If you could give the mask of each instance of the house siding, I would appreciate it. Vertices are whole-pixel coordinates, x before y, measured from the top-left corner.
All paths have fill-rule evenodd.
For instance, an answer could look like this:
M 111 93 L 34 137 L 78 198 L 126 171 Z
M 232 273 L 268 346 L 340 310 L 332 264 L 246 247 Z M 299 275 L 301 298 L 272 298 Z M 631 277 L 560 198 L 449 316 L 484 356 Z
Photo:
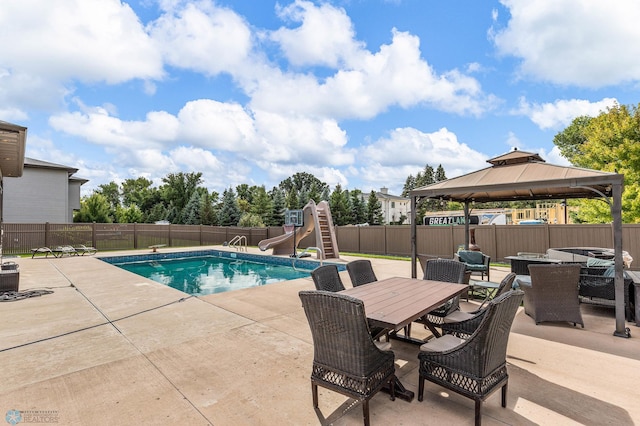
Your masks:
M 4 179 L 3 198 L 3 218 L 5 222 L 18 223 L 36 223 L 40 222 L 63 223 L 72 222 L 72 210 L 69 205 L 70 193 L 68 171 L 60 169 L 49 169 L 29 168 L 25 167 L 22 177 L 16 178 Z

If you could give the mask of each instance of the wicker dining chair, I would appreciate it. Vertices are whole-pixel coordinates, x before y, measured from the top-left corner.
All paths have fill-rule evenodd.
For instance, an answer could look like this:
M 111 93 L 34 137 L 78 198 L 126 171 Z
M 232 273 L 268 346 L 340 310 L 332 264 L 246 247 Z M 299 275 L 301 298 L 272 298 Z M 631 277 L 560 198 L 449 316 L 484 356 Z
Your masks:
M 577 264 L 547 264 L 543 265 L 528 265 L 531 279 L 531 286 L 525 285 L 519 286 L 524 292 L 524 303 L 525 313 L 534 319 L 536 325 L 542 322 L 571 322 L 574 326 L 579 323 L 584 329 L 584 323 L 581 313 L 579 299 L 579 283 L 581 266 Z
M 486 308 L 481 305 L 479 309 L 473 311 L 467 312 L 459 310 L 451 313 L 444 318 L 441 327 L 443 334 L 452 334 L 461 338 L 466 338 L 473 334 L 481 322 L 483 317 L 486 312 Z M 500 283 L 493 298 L 494 299 L 511 290 L 516 274 L 514 273 L 508 273 Z
M 419 381 L 418 400 L 422 402 L 424 394 L 424 381 L 428 380 L 475 401 L 475 424 L 479 426 L 481 422 L 481 405 L 491 394 L 501 388 L 501 405 L 506 408 L 508 376 L 506 362 L 506 350 L 511 326 L 524 295 L 521 290 L 512 290 L 492 300 L 487 306 L 485 315 L 475 332 L 466 340 L 448 334 L 422 345 L 419 354 Z
M 313 403 L 314 409 L 318 412 L 318 385 L 352 398 L 362 403 L 364 424 L 369 426 L 369 400 L 387 384 L 389 388 L 391 400 L 395 400 L 395 369 L 393 352 L 379 349 L 370 335 L 363 302 L 350 296 L 322 291 L 300 291 L 299 295 L 311 330 L 314 348 L 314 356 L 311 377 Z
M 370 260 L 366 259 L 362 259 L 349 262 L 346 266 L 348 272 L 353 286 L 355 287 L 361 285 L 366 284 L 377 281 L 377 278 L 374 271 Z
M 431 259 L 426 262 L 423 280 L 433 280 L 464 284 L 466 280 L 466 267 L 464 263 L 455 260 L 447 259 Z M 459 310 L 459 302 L 460 296 L 456 296 L 455 298 L 451 299 L 441 306 L 432 311 L 427 314 L 430 321 L 434 324 L 442 324 L 444 317 L 455 311 Z
M 311 272 L 311 275 L 317 290 L 320 290 L 334 292 L 345 290 L 345 288 L 339 274 L 337 266 L 333 264 L 326 264 L 328 265 L 323 265 L 315 269 Z

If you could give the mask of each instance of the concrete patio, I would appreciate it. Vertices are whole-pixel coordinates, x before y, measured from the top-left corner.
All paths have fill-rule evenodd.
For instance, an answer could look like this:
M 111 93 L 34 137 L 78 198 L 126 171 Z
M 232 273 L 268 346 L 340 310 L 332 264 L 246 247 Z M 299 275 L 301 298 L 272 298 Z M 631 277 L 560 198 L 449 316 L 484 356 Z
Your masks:
M 313 425 L 321 423 L 312 406 L 310 376 L 313 348 L 309 329 L 297 292 L 315 287 L 309 278 L 195 298 L 101 262 L 97 256 L 11 259 L 20 263 L 20 290 L 49 288 L 53 294 L 0 304 L 0 414 L 21 410 L 24 423 L 48 420 L 62 425 L 167 424 L 204 425 Z M 565 324 L 537 325 L 520 308 L 512 328 L 508 350 L 509 376 L 508 407 L 502 409 L 498 392 L 483 404 L 483 425 L 640 424 L 640 399 L 636 393 L 640 379 L 640 329 L 629 323 L 632 338 L 613 337 L 615 322 L 613 310 L 582 305 L 585 329 Z M 427 382 L 424 402 L 393 400 L 381 392 L 370 403 L 372 425 L 472 425 L 474 420 L 474 402 Z M 417 346 L 392 340 L 397 373 L 404 386 L 418 393 Z M 377 277 L 410 276 L 409 262 L 372 258 Z M 344 396 L 320 389 L 320 407 L 325 416 L 346 405 Z M 335 416 L 334 425 L 362 424 L 360 406 Z M 507 272 L 506 268 L 491 268 L 492 281 L 499 281 Z M 462 310 L 471 310 L 473 303 L 462 302 Z M 348 287 L 350 281 L 345 271 L 343 280 Z

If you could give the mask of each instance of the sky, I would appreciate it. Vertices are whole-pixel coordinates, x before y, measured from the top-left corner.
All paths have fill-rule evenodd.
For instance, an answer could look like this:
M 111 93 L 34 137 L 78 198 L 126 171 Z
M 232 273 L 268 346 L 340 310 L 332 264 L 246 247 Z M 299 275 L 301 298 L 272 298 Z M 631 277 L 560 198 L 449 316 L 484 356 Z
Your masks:
M 90 195 L 99 185 L 144 177 L 159 185 L 168 173 L 202 172 L 203 186 L 218 193 L 241 184 L 264 185 L 269 190 L 297 172 L 309 172 L 332 187 L 369 191 L 387 187 L 391 194 L 399 195 L 409 174 L 415 176 L 428 165 L 444 167 L 448 179 L 489 166 L 486 160 L 516 149 L 537 153 L 550 163 L 568 165 L 552 141 L 577 116 L 596 116 L 612 106 L 640 104 L 640 5 L 637 0 L 336 0 L 332 1 L 268 0 L 185 1 L 181 0 L 0 0 L 0 120 L 28 127 L 25 156 L 77 168 L 76 177 L 87 179 L 81 194 Z

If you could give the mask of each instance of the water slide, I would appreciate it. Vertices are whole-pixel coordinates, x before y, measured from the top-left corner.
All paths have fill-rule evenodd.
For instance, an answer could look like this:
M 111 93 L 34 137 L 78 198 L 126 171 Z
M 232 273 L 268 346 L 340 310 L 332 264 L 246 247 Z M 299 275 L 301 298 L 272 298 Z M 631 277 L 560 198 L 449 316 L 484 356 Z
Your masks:
M 294 253 L 294 238 L 295 240 L 296 250 L 301 240 L 313 232 L 315 232 L 316 245 L 321 249 L 321 252 L 316 252 L 316 257 L 319 259 L 339 258 L 339 252 L 337 246 L 337 242 L 328 203 L 326 201 L 322 201 L 316 205 L 311 199 L 303 209 L 303 226 L 295 228 L 295 231 L 291 231 L 282 235 L 260 241 L 258 246 L 262 252 L 273 248 L 273 255 L 289 255 Z

